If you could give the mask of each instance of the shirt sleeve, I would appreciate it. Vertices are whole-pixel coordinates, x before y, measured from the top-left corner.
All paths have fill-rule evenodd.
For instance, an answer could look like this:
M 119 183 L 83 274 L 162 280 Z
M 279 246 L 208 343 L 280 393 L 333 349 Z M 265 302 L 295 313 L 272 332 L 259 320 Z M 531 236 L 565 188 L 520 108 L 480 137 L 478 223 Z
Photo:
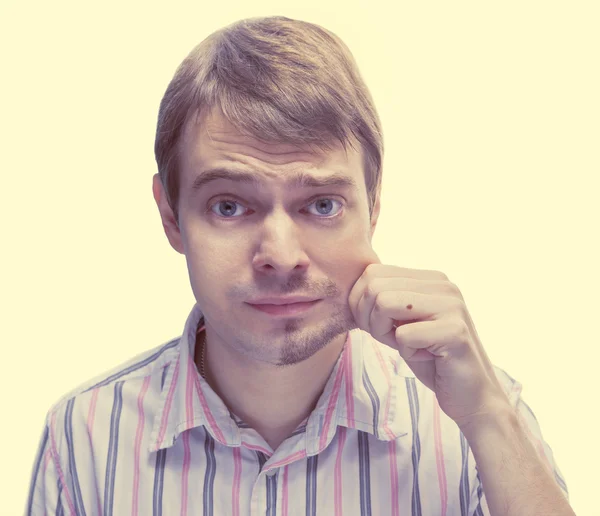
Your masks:
M 28 497 L 25 512 L 25 516 L 41 516 L 57 514 L 74 514 L 69 503 L 69 494 L 64 486 L 64 476 L 56 452 L 52 430 L 47 418 L 39 443 L 32 470 Z
M 569 493 L 565 479 L 554 457 L 552 449 L 544 439 L 539 423 L 533 411 L 521 396 L 522 384 L 508 375 L 504 370 L 494 366 L 496 374 L 506 391 L 512 406 L 516 409 L 518 418 L 542 460 L 548 468 L 562 492 L 566 500 L 569 501 Z M 473 478 L 470 501 L 469 516 L 490 516 L 490 513 L 476 464 L 471 472 Z M 474 458 L 470 450 L 470 460 L 475 464 Z

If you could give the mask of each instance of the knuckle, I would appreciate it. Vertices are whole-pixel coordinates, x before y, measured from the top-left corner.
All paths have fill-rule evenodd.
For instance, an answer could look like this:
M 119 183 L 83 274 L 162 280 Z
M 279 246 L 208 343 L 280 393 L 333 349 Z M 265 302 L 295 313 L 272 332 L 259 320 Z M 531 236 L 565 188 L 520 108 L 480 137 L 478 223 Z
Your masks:
M 455 319 L 453 323 L 452 333 L 456 339 L 462 341 L 467 339 L 469 332 L 468 327 L 465 321 L 461 319 Z
M 449 281 L 444 283 L 444 288 L 447 294 L 448 294 L 454 297 L 458 297 L 462 300 L 462 294 L 459 288 L 455 283 Z
M 463 299 L 462 298 L 452 297 L 449 301 L 452 312 L 457 314 L 459 315 L 461 319 L 463 319 L 465 314 L 466 314 L 466 306 Z
M 365 291 L 365 296 L 369 298 L 372 298 L 376 296 L 376 290 L 375 286 L 371 283 L 370 283 L 366 286 Z
M 368 265 L 367 266 L 364 271 L 365 275 L 366 275 L 369 277 L 373 274 L 375 267 L 376 269 L 377 264 L 374 264 L 372 263 Z

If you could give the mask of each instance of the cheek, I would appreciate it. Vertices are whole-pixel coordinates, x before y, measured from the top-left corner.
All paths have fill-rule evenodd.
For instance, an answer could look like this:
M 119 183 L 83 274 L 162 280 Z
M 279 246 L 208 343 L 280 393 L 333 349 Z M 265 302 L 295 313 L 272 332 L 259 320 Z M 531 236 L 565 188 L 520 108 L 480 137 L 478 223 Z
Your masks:
M 186 257 L 187 266 L 192 286 L 206 292 L 208 286 L 213 284 L 219 281 L 227 271 L 223 271 L 231 261 L 227 259 L 227 253 L 217 250 L 214 245 L 199 240 L 196 242 L 187 242 Z
M 338 259 L 332 266 L 331 270 L 335 270 L 338 277 L 343 279 L 344 285 L 348 285 L 350 290 L 358 280 L 364 273 L 366 268 L 371 264 L 377 264 L 381 263 L 378 256 L 372 247 L 370 242 L 363 239 L 353 243 L 352 245 L 347 247 L 348 252 L 338 252 Z
M 345 289 L 347 294 L 357 281 L 363 274 L 368 265 L 380 262 L 375 252 L 368 242 L 360 242 L 354 241 L 353 244 L 333 250 L 329 256 L 334 257 L 325 263 L 321 262 L 333 281 L 338 285 L 340 289 Z

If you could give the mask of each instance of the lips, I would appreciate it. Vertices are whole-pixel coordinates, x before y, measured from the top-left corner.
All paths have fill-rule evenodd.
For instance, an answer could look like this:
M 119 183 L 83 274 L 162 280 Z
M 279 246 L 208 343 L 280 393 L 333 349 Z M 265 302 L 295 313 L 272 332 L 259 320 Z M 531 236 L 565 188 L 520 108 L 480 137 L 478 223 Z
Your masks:
M 263 304 L 249 304 L 255 309 L 271 315 L 285 315 L 289 316 L 303 313 L 310 309 L 319 303 L 321 300 L 317 299 L 309 302 L 303 302 L 280 304 L 271 304 L 267 303 Z
M 278 305 L 299 303 L 312 302 L 319 299 L 304 296 L 292 296 L 288 297 L 266 297 L 254 300 L 252 302 L 248 302 L 249 304 L 258 305 L 263 305 L 267 304 Z

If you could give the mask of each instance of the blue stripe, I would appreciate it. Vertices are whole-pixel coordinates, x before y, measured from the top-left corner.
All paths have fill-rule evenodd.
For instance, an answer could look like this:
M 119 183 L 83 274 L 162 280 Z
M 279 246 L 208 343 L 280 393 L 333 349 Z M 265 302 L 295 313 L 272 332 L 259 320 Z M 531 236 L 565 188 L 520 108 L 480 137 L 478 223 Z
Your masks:
M 318 455 L 314 455 L 307 458 L 306 483 L 306 516 L 316 516 L 317 483 Z
M 485 516 L 483 513 L 482 506 L 481 508 L 483 494 L 483 490 L 481 480 L 476 466 L 477 475 L 476 476 L 478 484 L 477 490 L 478 500 L 479 503 L 475 512 L 475 516 Z
M 56 512 L 55 511 L 56 516 L 62 516 L 64 515 L 64 511 L 63 506 L 61 500 L 62 489 L 62 485 L 60 481 L 60 477 L 57 478 L 58 494 Z
M 95 388 L 106 385 L 117 379 L 118 379 L 128 374 L 149 364 L 155 360 L 166 351 L 177 346 L 181 337 L 178 337 L 167 344 L 151 356 L 120 371 L 95 384 L 82 392 L 86 392 Z
M 72 478 L 74 493 L 74 500 L 76 512 L 79 515 L 85 516 L 86 514 L 79 482 L 78 477 L 75 456 L 73 438 L 73 428 L 72 424 L 73 416 L 73 409 L 75 401 L 75 398 L 71 398 L 67 403 L 64 421 L 65 434 L 69 459 L 69 466 Z
M 106 471 L 104 501 L 104 516 L 112 516 L 113 512 L 114 496 L 114 491 L 116 472 L 118 450 L 119 426 L 120 418 L 123 402 L 122 396 L 123 382 L 116 382 L 114 386 L 114 396 L 110 427 L 110 431 L 108 451 Z
M 153 500 L 153 516 L 162 516 L 162 506 L 164 483 L 164 471 L 167 449 L 159 449 L 156 456 L 154 479 Z
M 372 422 L 373 426 L 373 430 L 375 437 L 379 439 L 379 418 L 380 404 L 379 397 L 369 377 L 367 370 L 364 368 L 362 378 L 363 384 L 368 395 L 371 401 L 372 406 L 373 410 L 373 418 Z
M 370 516 L 372 511 L 371 500 L 370 469 L 370 458 L 368 434 L 363 431 L 358 431 L 359 465 L 360 491 L 360 498 L 361 516 Z
M 169 362 L 163 369 L 163 371 L 161 377 L 161 393 L 164 387 L 164 384 L 167 373 L 171 364 Z
M 567 486 L 565 482 L 560 476 L 556 470 L 555 468 L 554 471 L 554 476 L 557 482 L 562 489 L 568 494 L 568 491 Z
M 264 453 L 259 451 L 254 452 L 256 453 L 259 464 L 259 473 L 261 472 L 264 465 L 268 459 Z
M 277 475 L 271 476 L 266 476 L 267 504 L 266 516 L 277 516 Z
M 459 490 L 461 514 L 467 514 L 470 504 L 469 472 L 468 467 L 469 448 L 465 437 L 461 431 L 460 433 L 461 454 L 462 460 L 461 475 L 460 477 Z
M 420 437 L 418 432 L 419 414 L 419 402 L 414 378 L 405 378 L 407 393 L 410 409 L 412 429 L 413 438 L 412 447 L 413 481 L 413 487 L 411 503 L 412 513 L 413 516 L 421 516 L 422 512 L 421 506 L 419 482 L 418 477 L 420 458 Z
M 214 451 L 215 447 L 215 441 L 212 436 L 206 430 L 204 448 L 206 459 L 206 469 L 204 481 L 203 500 L 203 516 L 213 516 L 214 492 L 214 483 L 216 472 L 216 459 Z
M 36 485 L 39 479 L 38 478 L 41 462 L 45 454 L 46 450 L 46 446 L 48 441 L 49 429 L 47 424 L 46 424 L 41 438 L 36 457 L 32 474 L 31 481 L 26 509 L 26 514 L 31 516 L 33 505 L 33 499 Z
M 275 477 L 265 476 L 266 486 L 266 501 L 267 507 L 266 512 L 266 516 L 276 516 L 276 484 L 277 482 Z M 265 454 L 259 451 L 255 451 L 257 456 L 259 464 L 259 471 L 262 471 L 265 463 L 267 462 L 268 458 Z M 275 487 L 273 484 L 275 481 Z
M 490 516 L 483 513 L 483 510 L 481 506 L 481 502 L 480 502 L 477 507 L 474 513 L 474 516 Z

